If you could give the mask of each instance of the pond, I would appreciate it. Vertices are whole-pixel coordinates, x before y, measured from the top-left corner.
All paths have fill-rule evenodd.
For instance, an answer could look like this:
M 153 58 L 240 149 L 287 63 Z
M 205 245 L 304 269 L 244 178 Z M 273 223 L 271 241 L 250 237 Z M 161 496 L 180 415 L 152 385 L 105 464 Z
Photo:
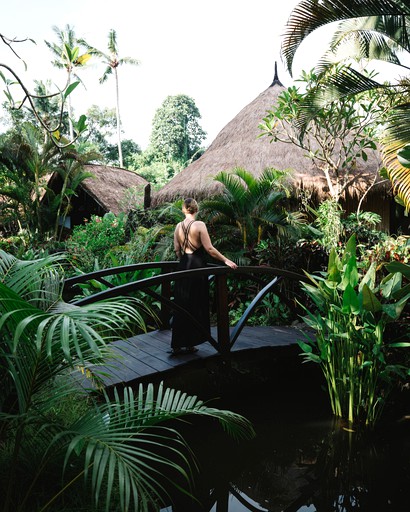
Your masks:
M 238 387 L 223 396 L 215 405 L 241 413 L 253 422 L 257 435 L 254 440 L 237 443 L 229 439 L 214 425 L 196 425 L 184 434 L 197 457 L 200 470 L 195 482 L 194 494 L 198 503 L 179 495 L 173 495 L 173 504 L 163 508 L 160 512 L 280 512 L 338 512 L 363 511 L 404 512 L 410 510 L 410 419 L 403 416 L 406 404 L 388 413 L 387 419 L 372 432 L 351 431 L 341 423 L 333 421 L 327 402 L 327 397 L 316 377 L 303 370 L 301 380 L 295 380 L 295 376 L 288 375 L 288 381 L 283 376 L 295 368 L 282 368 L 280 376 L 270 381 L 253 379 L 251 386 Z

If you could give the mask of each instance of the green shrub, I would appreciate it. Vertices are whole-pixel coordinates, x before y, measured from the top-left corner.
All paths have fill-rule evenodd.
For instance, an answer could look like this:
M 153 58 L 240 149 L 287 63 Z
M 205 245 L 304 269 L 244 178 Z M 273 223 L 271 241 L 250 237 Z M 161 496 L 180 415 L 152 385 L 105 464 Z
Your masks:
M 367 265 L 369 265 L 374 262 L 378 267 L 383 264 L 393 261 L 399 261 L 403 263 L 410 263 L 410 236 L 397 236 L 399 237 L 385 236 L 387 237 L 377 243 L 371 248 L 367 250 L 364 256 L 364 260 Z
M 381 223 L 381 216 L 373 212 L 361 211 L 359 214 L 353 213 L 342 219 L 343 231 L 343 236 L 342 241 L 345 242 L 353 235 L 356 237 L 360 260 L 366 260 L 366 255 L 375 245 L 384 243 L 389 237 L 385 232 L 376 229 L 377 224 Z
M 306 226 L 301 233 L 303 238 L 293 236 L 281 237 L 268 236 L 257 245 L 255 252 L 259 265 L 268 265 L 272 267 L 294 272 L 301 273 L 302 269 L 311 272 L 325 269 L 328 255 L 327 251 L 318 241 L 313 239 L 313 234 Z
M 17 236 L 0 237 L 0 249 L 8 253 L 18 256 L 24 251 L 28 241 L 27 237 L 17 235 Z
M 93 271 L 97 260 L 99 263 L 100 267 L 110 266 L 110 251 L 119 246 L 125 244 L 125 227 L 126 217 L 124 213 L 117 216 L 112 213 L 108 213 L 104 217 L 92 216 L 91 220 L 84 225 L 75 227 L 71 236 L 67 239 L 66 244 L 69 259 L 74 266 L 87 273 Z
M 247 321 L 247 325 L 254 326 L 261 326 L 284 325 L 289 324 L 292 319 L 292 313 L 287 305 L 283 303 L 283 302 L 279 296 L 275 294 L 270 294 L 264 298 Z M 235 325 L 240 319 L 251 302 L 251 299 L 244 302 L 239 302 L 235 309 L 229 309 L 229 320 L 231 325 Z

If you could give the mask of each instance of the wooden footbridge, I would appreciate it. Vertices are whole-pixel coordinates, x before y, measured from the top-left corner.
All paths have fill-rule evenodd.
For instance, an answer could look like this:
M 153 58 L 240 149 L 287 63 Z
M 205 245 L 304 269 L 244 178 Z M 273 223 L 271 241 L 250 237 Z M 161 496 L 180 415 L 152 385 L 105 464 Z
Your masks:
M 299 330 L 293 327 L 276 326 L 250 327 L 246 325 L 249 318 L 266 295 L 271 292 L 281 295 L 280 285 L 286 280 L 291 280 L 297 295 L 301 290 L 294 284 L 307 279 L 302 275 L 269 267 L 243 266 L 233 270 L 226 266 L 209 265 L 205 268 L 185 271 L 177 271 L 177 261 L 136 264 L 111 268 L 66 279 L 64 293 L 66 299 L 79 306 L 119 296 L 140 296 L 141 291 L 158 305 L 156 329 L 143 333 L 139 333 L 129 339 L 116 341 L 112 344 L 113 356 L 101 370 L 103 374 L 103 382 L 107 387 L 119 384 L 134 384 L 142 381 L 156 379 L 180 367 L 189 365 L 212 358 L 228 359 L 235 353 L 271 347 L 294 347 L 302 336 Z M 172 301 L 172 284 L 180 278 L 207 276 L 212 283 L 213 299 L 209 302 L 216 318 L 215 325 L 207 335 L 208 341 L 198 346 L 199 352 L 174 356 L 170 352 L 171 331 L 169 326 L 173 311 L 179 310 L 193 321 L 200 329 L 205 330 L 190 314 Z M 229 326 L 229 303 L 228 282 L 233 276 L 236 281 L 240 279 L 253 284 L 258 291 L 235 326 Z M 86 286 L 100 291 L 76 299 L 77 288 Z

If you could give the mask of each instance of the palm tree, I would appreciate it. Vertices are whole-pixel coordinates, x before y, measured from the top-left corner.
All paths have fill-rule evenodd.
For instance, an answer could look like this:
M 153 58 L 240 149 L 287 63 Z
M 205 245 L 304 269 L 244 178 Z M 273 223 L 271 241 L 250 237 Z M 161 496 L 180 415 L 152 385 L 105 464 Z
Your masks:
M 81 41 L 76 38 L 74 30 L 68 23 L 63 31 L 54 25 L 53 30 L 58 38 L 58 43 L 54 43 L 46 41 L 44 42 L 51 51 L 55 58 L 52 64 L 59 69 L 65 69 L 67 73 L 67 85 L 66 90 L 71 91 L 70 87 L 75 85 L 71 83 L 73 77 L 81 83 L 81 79 L 75 73 L 75 69 L 82 67 L 87 63 L 91 56 L 88 52 L 80 55 L 80 46 L 86 46 L 85 41 Z M 73 111 L 71 101 L 71 97 L 68 93 L 67 97 L 69 114 L 69 119 L 70 141 L 74 140 Z
M 271 169 L 265 170 L 259 178 L 255 178 L 252 173 L 242 168 L 236 168 L 231 171 L 222 171 L 213 178 L 224 186 L 221 195 L 202 201 L 201 206 L 210 223 L 227 226 L 229 233 L 225 238 L 232 242 L 239 234 L 243 253 L 249 253 L 260 242 L 266 230 L 270 229 L 283 234 L 288 229 L 299 220 L 297 216 L 289 214 L 284 207 L 284 201 L 288 195 L 284 180 L 288 176 L 288 172 Z
M 43 133 L 38 127 L 28 122 L 24 122 L 18 128 L 5 134 L 0 143 L 0 167 L 3 180 L 0 185 L 0 193 L 3 199 L 7 197 L 7 201 L 3 201 L 3 212 L 9 215 L 13 223 L 18 223 L 18 230 L 25 230 L 31 239 L 36 234 L 42 236 L 47 230 L 49 226 L 48 222 L 49 214 L 41 200 L 44 191 L 46 187 L 47 176 L 55 170 L 60 157 L 60 152 L 48 137 L 43 143 Z
M 160 501 L 173 479 L 185 481 L 187 487 L 193 466 L 190 451 L 177 429 L 166 422 L 193 415 L 215 418 L 231 434 L 237 438 L 253 436 L 254 432 L 248 421 L 234 413 L 207 407 L 197 398 L 160 386 L 156 393 L 152 385 L 147 388 L 115 390 L 111 399 L 98 388 L 98 373 L 90 368 L 102 363 L 110 353 L 109 342 L 127 333 L 132 326 L 144 327 L 139 311 L 142 305 L 134 299 L 122 298 L 81 307 L 66 303 L 61 299 L 62 283 L 61 266 L 65 263 L 60 254 L 33 261 L 21 261 L 0 250 L 0 435 L 1 439 L 0 482 L 1 512 L 34 510 L 43 512 L 51 506 L 56 510 L 82 507 L 90 500 L 108 510 L 115 494 L 120 501 L 114 509 L 148 511 L 154 501 Z M 83 369 L 92 394 L 78 383 L 79 369 Z M 91 492 L 82 492 L 81 483 L 91 488 Z
M 391 112 L 382 138 L 384 159 L 389 176 L 398 195 L 409 208 L 410 204 L 410 86 L 409 77 L 399 80 L 395 85 L 379 83 L 356 68 L 353 62 L 375 60 L 400 66 L 407 73 L 409 68 L 402 63 L 401 54 L 410 54 L 410 8 L 409 3 L 401 0 L 389 0 L 381 2 L 377 0 L 324 0 L 319 3 L 315 0 L 302 0 L 292 12 L 288 20 L 282 46 L 283 57 L 290 72 L 296 51 L 307 36 L 318 28 L 333 22 L 338 21 L 329 49 L 318 64 L 317 73 L 323 80 L 325 89 L 311 95 L 306 105 L 305 119 L 314 114 L 315 105 L 322 105 L 335 99 L 373 89 L 380 91 L 380 101 L 392 101 Z
M 118 54 L 117 35 L 115 29 L 110 29 L 108 36 L 108 53 L 103 52 L 95 48 L 87 46 L 90 53 L 100 58 L 106 66 L 106 69 L 100 79 L 101 84 L 105 82 L 112 73 L 114 73 L 115 80 L 116 100 L 117 133 L 117 139 L 119 162 L 120 167 L 123 167 L 123 159 L 121 141 L 121 122 L 119 102 L 119 88 L 118 67 L 124 64 L 139 65 L 139 61 L 130 57 L 124 57 L 120 58 Z M 86 45 L 85 41 L 81 41 L 82 43 Z

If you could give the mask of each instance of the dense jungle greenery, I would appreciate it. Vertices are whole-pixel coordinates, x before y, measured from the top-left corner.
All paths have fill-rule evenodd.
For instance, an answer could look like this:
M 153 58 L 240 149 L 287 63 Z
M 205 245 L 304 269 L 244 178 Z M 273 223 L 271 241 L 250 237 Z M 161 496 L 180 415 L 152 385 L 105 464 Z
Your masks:
M 138 172 L 159 188 L 203 151 L 204 132 L 199 124 L 200 114 L 193 99 L 183 95 L 167 97 L 154 118 L 150 146 L 144 153 L 134 141 L 122 141 L 118 97 L 115 112 L 93 106 L 76 120 L 71 100 L 80 81 L 75 75 L 92 58 L 100 58 L 106 68 L 100 80 L 117 73 L 118 64 L 139 64 L 134 58 L 118 56 L 117 33 L 110 31 L 107 54 L 78 37 L 69 25 L 63 30 L 54 27 L 58 42 L 47 43 L 55 59 L 54 64 L 67 72 L 67 87 L 61 94 L 51 94 L 49 81 L 38 81 L 33 95 L 7 66 L 0 74 L 7 100 L 7 124 L 0 138 L 0 313 L 0 493 L 3 497 L 2 510 L 66 510 L 83 507 L 151 510 L 178 481 L 189 492 L 190 474 L 197 468 L 174 420 L 199 416 L 219 422 L 235 439 L 252 437 L 252 425 L 238 414 L 205 406 L 199 399 L 174 390 L 154 387 L 118 390 L 109 398 L 99 387 L 98 374 L 88 372 L 89 365 L 104 362 L 112 338 L 149 328 L 154 324 L 156 303 L 143 297 L 120 299 L 79 308 L 62 300 L 63 278 L 103 268 L 138 262 L 173 260 L 173 227 L 182 218 L 181 201 L 146 210 L 139 206 L 118 215 L 94 216 L 70 232 L 62 227 L 80 183 L 90 175 L 83 170 L 86 163 L 120 164 Z M 342 20 L 330 49 L 317 69 L 302 76 L 308 91 L 290 87 L 263 121 L 261 135 L 303 146 L 303 136 L 313 131 L 328 140 L 337 123 L 355 129 L 355 143 L 337 153 L 312 155 L 328 164 L 324 171 L 329 183 L 330 197 L 319 204 L 309 202 L 307 196 L 295 198 L 287 179 L 289 173 L 269 168 L 257 179 L 244 167 L 220 172 L 215 179 L 222 185 L 221 194 L 200 201 L 200 218 L 207 223 L 214 244 L 238 264 L 267 265 L 306 274 L 311 281 L 300 289 L 284 286 L 266 297 L 250 320 L 252 324 L 289 324 L 303 320 L 314 332 L 299 343 L 304 357 L 322 368 L 333 413 L 354 425 L 374 426 L 382 415 L 391 392 L 408 386 L 410 373 L 408 308 L 410 239 L 403 233 L 388 234 L 379 230 L 381 218 L 371 211 L 343 212 L 340 200 L 348 186 L 347 163 L 366 156 L 378 144 L 383 144 L 387 175 L 398 188 L 402 203 L 409 206 L 408 79 L 394 86 L 376 83 L 375 76 L 357 72 L 344 61 L 335 63 L 335 54 L 349 34 L 359 44 L 357 57 L 399 62 L 398 49 L 408 51 L 409 9 L 403 2 L 350 1 L 340 2 L 305 0 L 293 11 L 282 50 L 290 70 L 295 51 L 309 32 L 330 21 Z M 229 280 L 230 319 L 233 324 L 249 304 L 250 284 Z M 69 375 L 81 368 L 95 393 L 83 393 Z M 20 108 L 13 98 L 14 89 L 23 86 L 30 109 Z M 101 290 L 103 285 L 91 281 L 82 286 L 80 293 L 86 295 Z M 53 172 L 61 178 L 62 188 L 57 193 L 47 185 Z M 112 278 L 114 284 L 147 276 L 140 273 Z M 293 129 L 286 134 L 279 131 L 279 121 L 286 120 Z

